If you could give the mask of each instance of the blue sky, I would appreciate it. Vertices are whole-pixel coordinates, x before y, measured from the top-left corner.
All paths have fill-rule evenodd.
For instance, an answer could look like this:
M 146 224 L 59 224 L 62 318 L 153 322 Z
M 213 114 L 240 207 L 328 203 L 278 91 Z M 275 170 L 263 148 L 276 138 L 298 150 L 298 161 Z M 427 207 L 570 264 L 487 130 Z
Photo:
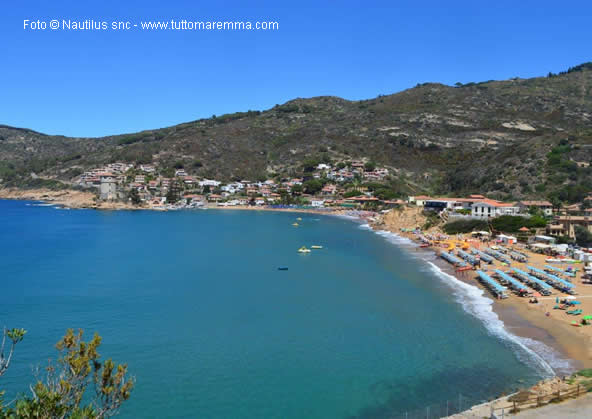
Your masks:
M 236 1 L 56 1 L 11 2 L 3 5 L 0 17 L 0 124 L 31 128 L 45 133 L 75 136 L 101 136 L 161 127 L 229 112 L 266 109 L 294 98 L 333 95 L 355 100 L 396 92 L 426 81 L 447 83 L 545 75 L 592 59 L 592 2 L 588 1 L 353 1 L 330 2 Z M 172 31 L 32 31 L 23 29 L 23 20 L 82 19 L 130 21 L 184 19 L 193 20 L 279 21 L 279 31 L 238 31 L 232 32 Z

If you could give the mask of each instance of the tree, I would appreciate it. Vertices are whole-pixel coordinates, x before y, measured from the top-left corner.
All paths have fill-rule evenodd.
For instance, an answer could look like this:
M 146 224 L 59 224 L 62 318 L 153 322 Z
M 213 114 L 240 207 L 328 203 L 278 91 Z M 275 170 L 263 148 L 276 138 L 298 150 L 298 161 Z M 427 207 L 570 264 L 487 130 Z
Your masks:
M 174 203 L 178 201 L 179 197 L 179 187 L 176 182 L 171 182 L 169 189 L 167 192 L 166 197 L 166 201 L 169 203 Z
M 317 179 L 313 179 L 306 181 L 303 186 L 306 192 L 313 195 L 321 191 L 323 187 L 323 182 Z
M 87 342 L 82 341 L 83 331 L 76 333 L 70 328 L 55 347 L 61 352 L 56 364 L 50 363 L 46 369 L 46 377 L 38 380 L 36 384 L 31 387 L 32 397 L 21 397 L 15 401 L 14 408 L 4 407 L 0 402 L 0 417 L 15 417 L 27 419 L 40 418 L 84 418 L 101 419 L 115 415 L 123 402 L 129 399 L 136 379 L 127 375 L 127 364 L 116 365 L 110 358 L 101 364 L 98 350 L 102 339 L 96 332 L 91 341 Z M 90 386 L 94 391 L 93 397 L 86 392 Z M 20 329 L 20 339 L 24 335 L 24 331 Z
M 291 187 L 291 190 L 293 195 L 297 195 L 301 193 L 302 193 L 302 185 L 296 184 Z
M 16 329 L 14 328 L 9 330 L 5 328 L 4 329 L 2 338 L 2 342 L 0 346 L 0 376 L 2 376 L 8 368 L 10 364 L 15 347 L 18 343 L 22 341 L 26 332 L 24 329 Z M 5 356 L 5 346 L 7 336 L 11 342 L 10 350 L 7 356 Z
M 364 167 L 366 171 L 371 172 L 375 170 L 376 166 L 377 165 L 373 162 L 368 162 L 366 163 L 365 163 Z
M 586 247 L 590 247 L 592 244 L 592 233 L 586 228 L 582 226 L 575 226 L 574 231 L 575 229 L 575 238 L 576 242 L 579 246 Z
M 135 188 L 133 188 L 130 190 L 129 197 L 133 205 L 139 205 L 141 202 L 141 200 L 137 189 Z

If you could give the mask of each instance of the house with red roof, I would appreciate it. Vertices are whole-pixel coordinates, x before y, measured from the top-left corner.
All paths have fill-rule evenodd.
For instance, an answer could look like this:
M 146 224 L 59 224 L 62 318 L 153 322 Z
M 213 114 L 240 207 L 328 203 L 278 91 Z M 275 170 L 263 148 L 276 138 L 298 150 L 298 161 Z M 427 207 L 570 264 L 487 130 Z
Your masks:
M 492 218 L 504 215 L 519 215 L 520 210 L 517 204 L 513 203 L 504 203 L 499 201 L 488 199 L 483 199 L 474 203 L 471 207 L 473 217 L 484 218 Z

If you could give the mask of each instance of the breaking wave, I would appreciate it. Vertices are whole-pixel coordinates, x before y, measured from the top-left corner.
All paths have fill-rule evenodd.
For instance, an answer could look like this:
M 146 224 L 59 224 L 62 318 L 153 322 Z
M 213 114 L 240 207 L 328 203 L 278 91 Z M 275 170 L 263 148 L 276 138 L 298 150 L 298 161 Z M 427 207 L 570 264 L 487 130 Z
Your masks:
M 430 272 L 436 276 L 451 288 L 456 301 L 461 305 L 466 312 L 480 320 L 490 334 L 503 340 L 512 347 L 520 360 L 533 366 L 539 371 L 542 376 L 549 377 L 554 376 L 556 371 L 568 371 L 572 369 L 569 360 L 565 359 L 556 351 L 544 343 L 530 338 L 520 337 L 509 332 L 503 322 L 493 310 L 493 300 L 485 296 L 484 290 L 464 282 L 445 272 L 430 260 L 425 260 L 429 267 Z M 387 231 L 374 231 L 391 243 L 403 247 L 418 247 L 417 243 L 409 239 Z M 369 224 L 362 224 L 359 228 L 371 230 Z

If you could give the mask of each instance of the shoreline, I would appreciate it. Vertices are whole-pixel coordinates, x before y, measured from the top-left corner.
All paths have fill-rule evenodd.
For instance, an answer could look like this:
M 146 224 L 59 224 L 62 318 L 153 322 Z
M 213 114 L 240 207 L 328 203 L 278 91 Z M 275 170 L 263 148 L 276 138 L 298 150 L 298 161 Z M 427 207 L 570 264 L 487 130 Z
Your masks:
M 585 367 L 584 363 L 579 359 L 583 355 L 578 352 L 570 352 L 570 346 L 562 346 L 558 337 L 565 337 L 550 332 L 548 323 L 539 323 L 536 316 L 529 312 L 523 312 L 519 309 L 525 305 L 518 301 L 509 299 L 503 300 L 496 300 L 476 281 L 472 278 L 455 271 L 450 265 L 439 258 L 433 261 L 424 256 L 436 256 L 434 249 L 418 247 L 411 253 L 420 253 L 419 257 L 425 264 L 433 263 L 443 274 L 448 275 L 461 282 L 483 292 L 482 297 L 491 301 L 492 311 L 502 323 L 504 331 L 509 335 L 519 338 L 521 344 L 541 358 L 553 371 L 555 375 L 571 373 Z M 569 361 L 569 367 L 554 367 L 551 360 L 547 359 L 535 350 L 524 343 L 521 339 L 529 339 L 543 344 L 560 356 L 560 360 Z M 399 237 L 409 240 L 413 246 L 419 245 L 413 239 L 402 234 L 386 230 L 377 231 L 386 231 Z M 405 251 L 410 251 L 412 246 L 398 245 Z M 483 323 L 485 319 L 479 318 Z M 373 227 L 374 232 L 378 230 Z
M 455 272 L 449 264 L 437 260 L 436 265 L 445 273 L 451 275 L 458 280 L 484 291 L 486 297 L 493 301 L 492 309 L 503 323 L 506 331 L 519 337 L 538 341 L 552 348 L 569 361 L 574 370 L 581 368 L 592 368 L 592 353 L 582 348 L 592 347 L 592 338 L 579 333 L 577 329 L 551 316 L 545 317 L 541 307 L 534 307 L 516 299 L 496 300 L 472 277 Z M 0 188 L 0 199 L 36 201 L 74 209 L 85 208 L 103 210 L 137 210 L 158 211 L 149 207 L 139 207 L 117 202 L 109 203 L 97 202 L 93 193 L 71 190 L 53 191 L 45 189 L 37 189 L 25 190 Z M 346 217 L 365 223 L 375 232 L 384 231 L 406 239 L 416 244 L 414 235 L 396 230 L 397 227 L 385 222 L 384 217 L 379 221 L 371 220 L 372 216 L 381 216 L 381 214 L 347 209 L 321 210 L 306 208 L 284 208 L 241 206 L 219 206 L 215 204 L 208 204 L 204 209 L 239 211 L 259 211 L 284 212 Z M 409 228 L 413 227 L 413 223 L 420 224 L 425 219 L 419 214 L 415 214 L 411 217 L 406 217 L 402 212 L 403 216 L 402 224 Z M 435 248 L 418 248 L 419 252 L 435 255 Z
M 552 367 L 556 374 L 567 374 L 583 368 L 592 368 L 592 337 L 578 332 L 579 329 L 572 326 L 557 317 L 560 314 L 550 308 L 554 302 L 554 296 L 548 300 L 544 300 L 543 304 L 532 305 L 513 296 L 504 300 L 497 300 L 475 280 L 474 271 L 468 271 L 470 275 L 464 275 L 454 270 L 451 265 L 438 259 L 436 265 L 445 273 L 464 283 L 472 286 L 484 292 L 484 296 L 493 302 L 492 307 L 493 311 L 503 323 L 507 332 L 520 338 L 533 340 L 544 344 L 554 350 L 571 365 L 567 368 Z M 382 224 L 371 225 L 373 231 L 386 231 L 399 237 L 404 238 L 417 245 L 412 235 L 398 231 L 393 231 Z M 435 248 L 418 248 L 417 251 L 427 254 L 436 255 Z M 550 317 L 545 316 L 545 311 L 550 311 Z M 534 349 L 529 349 L 536 353 Z
M 469 275 L 464 275 L 454 270 L 451 265 L 437 258 L 434 265 L 444 273 L 483 292 L 483 296 L 493 301 L 491 308 L 502 324 L 504 330 L 508 335 L 519 339 L 527 349 L 543 359 L 546 364 L 550 366 L 555 376 L 569 374 L 582 368 L 592 368 L 592 337 L 577 332 L 579 328 L 575 328 L 553 315 L 553 309 L 549 318 L 544 315 L 548 304 L 530 305 L 513 296 L 504 300 L 497 300 L 475 280 L 474 271 L 469 271 Z M 386 223 L 382 214 L 360 211 L 352 209 L 318 210 L 307 208 L 283 208 L 240 206 L 227 207 L 211 204 L 203 207 L 207 209 L 243 211 L 261 211 L 284 212 L 345 217 L 350 218 L 354 221 L 367 224 L 374 233 L 383 231 L 407 240 L 423 255 L 436 255 L 436 248 L 419 248 L 414 235 L 401 231 L 401 226 Z M 138 207 L 121 203 L 103 203 L 95 201 L 92 193 L 78 191 L 12 190 L 0 189 L 0 199 L 27 200 L 42 202 L 70 208 L 84 208 L 104 210 L 156 210 L 149 207 Z M 409 229 L 424 221 L 422 215 L 416 214 L 409 218 L 404 212 L 395 211 L 390 211 L 403 217 L 401 221 Z M 550 349 L 552 353 L 539 354 L 536 349 L 524 344 L 524 339 L 534 341 Z M 557 366 L 549 359 L 550 355 L 561 362 L 568 361 L 568 366 Z M 406 251 L 411 251 L 410 246 L 393 243 Z M 426 264 L 431 261 L 419 256 Z M 487 326 L 486 320 L 479 318 Z

